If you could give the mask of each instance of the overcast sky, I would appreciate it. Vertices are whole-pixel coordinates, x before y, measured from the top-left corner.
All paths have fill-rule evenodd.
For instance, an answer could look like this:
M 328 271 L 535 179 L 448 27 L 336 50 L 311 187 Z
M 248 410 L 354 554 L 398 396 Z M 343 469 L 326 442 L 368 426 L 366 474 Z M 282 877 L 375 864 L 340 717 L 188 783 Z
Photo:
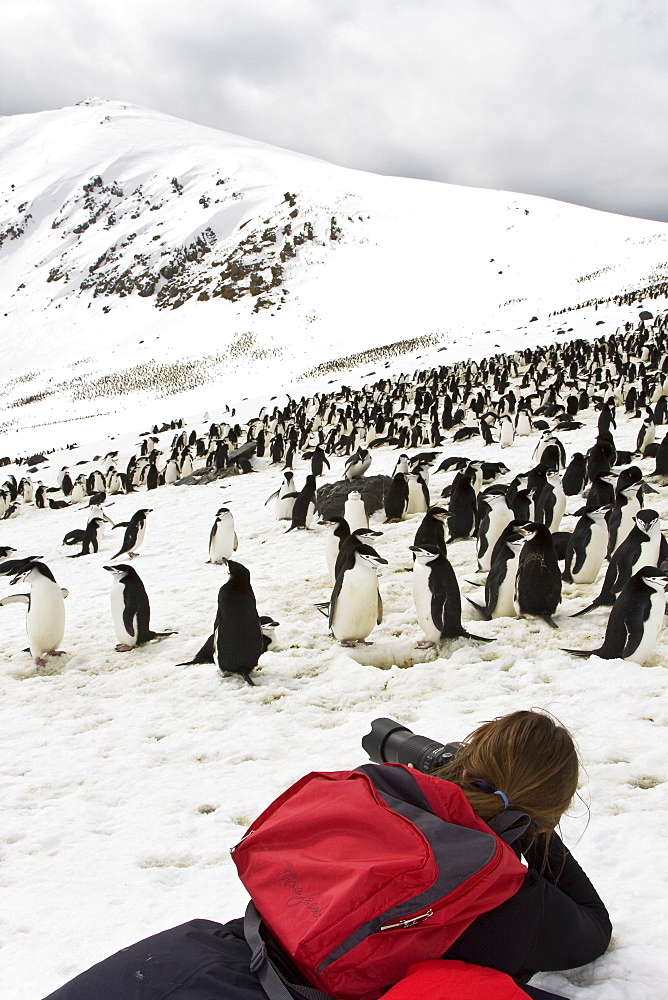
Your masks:
M 126 101 L 357 169 L 544 195 L 610 211 L 668 220 L 668 7 L 663 0 L 177 0 L 3 0 L 0 34 L 0 114 L 15 114 L 65 106 L 93 96 Z

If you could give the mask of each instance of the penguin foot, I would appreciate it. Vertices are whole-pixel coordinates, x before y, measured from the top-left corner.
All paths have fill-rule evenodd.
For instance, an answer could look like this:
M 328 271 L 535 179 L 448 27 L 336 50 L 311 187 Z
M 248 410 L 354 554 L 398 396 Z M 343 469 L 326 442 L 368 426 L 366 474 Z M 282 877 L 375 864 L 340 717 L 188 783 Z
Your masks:
M 415 648 L 420 649 L 424 649 L 431 648 L 435 645 L 433 641 L 427 640 L 421 640 L 417 642 L 417 643 Z
M 43 667 L 47 665 L 47 660 L 42 657 L 36 657 L 34 660 L 35 664 L 39 667 Z
M 62 650 L 50 649 L 52 650 L 49 650 L 47 655 L 56 656 L 64 655 L 66 651 Z
M 120 643 L 115 646 L 115 651 L 120 652 L 126 652 L 131 651 L 134 647 L 124 643 Z
M 351 641 L 341 640 L 339 643 L 340 646 L 347 648 L 351 648 L 355 646 L 356 642 L 355 641 Z

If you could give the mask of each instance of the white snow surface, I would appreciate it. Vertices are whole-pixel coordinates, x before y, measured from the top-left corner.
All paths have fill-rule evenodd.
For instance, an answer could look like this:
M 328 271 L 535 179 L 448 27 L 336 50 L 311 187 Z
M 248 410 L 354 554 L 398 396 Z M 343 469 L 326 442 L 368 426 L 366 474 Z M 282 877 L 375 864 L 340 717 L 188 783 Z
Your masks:
M 604 635 L 605 609 L 573 621 L 567 617 L 597 593 L 601 584 L 565 586 L 556 632 L 540 621 L 505 619 L 481 622 L 464 600 L 463 616 L 470 631 L 496 638 L 491 645 L 456 639 L 438 655 L 415 647 L 421 636 L 412 602 L 410 545 L 421 515 L 384 527 L 376 548 L 389 562 L 379 570 L 385 617 L 370 637 L 374 645 L 346 651 L 335 644 L 314 605 L 331 594 L 324 554 L 327 527 L 287 533 L 265 501 L 282 479 L 280 468 L 255 459 L 256 473 L 202 486 L 166 486 L 152 492 L 115 497 L 107 512 L 120 521 L 144 504 L 152 508 L 140 556 L 133 561 L 151 598 L 153 629 L 177 629 L 179 634 L 128 653 L 117 653 L 110 611 L 110 576 L 102 568 L 117 550 L 119 531 L 109 531 L 98 554 L 73 560 L 59 543 L 65 532 L 86 522 L 83 507 L 51 511 L 25 506 L 19 518 L 0 522 L 0 544 L 13 544 L 21 554 L 41 554 L 68 595 L 65 653 L 40 670 L 25 652 L 25 606 L 14 604 L 0 608 L 2 630 L 0 732 L 4 765 L 2 854 L 1 995 L 35 1000 L 119 947 L 195 916 L 223 921 L 243 913 L 246 897 L 228 853 L 253 818 L 284 788 L 308 770 L 351 768 L 366 759 L 359 742 L 374 717 L 392 716 L 419 733 L 445 740 L 462 738 L 483 721 L 519 708 L 540 707 L 553 713 L 575 734 L 583 759 L 581 796 L 562 823 L 563 835 L 608 904 L 616 931 L 609 953 L 588 967 L 535 979 L 570 998 L 653 1000 L 665 995 L 668 768 L 665 746 L 668 634 L 664 631 L 644 668 L 622 660 L 574 659 L 560 647 L 595 647 Z M 192 657 L 211 630 L 222 568 L 206 564 L 209 529 L 221 504 L 233 509 L 239 544 L 236 558 L 249 567 L 260 611 L 278 619 L 277 650 L 263 654 L 252 689 L 237 677 L 223 678 L 213 665 L 175 666 Z M 50 484 L 61 467 L 119 448 L 119 468 L 136 448 L 137 435 L 113 436 L 52 456 L 39 475 Z M 464 593 L 475 593 L 474 541 L 451 543 L 448 551 Z M 502 459 L 514 472 L 530 467 L 538 432 L 509 448 L 486 447 L 484 459 Z M 585 429 L 560 435 L 570 455 L 593 441 L 596 415 L 588 410 Z M 639 422 L 621 418 L 616 436 L 617 447 L 633 448 Z M 370 473 L 392 473 L 397 450 L 377 449 Z M 480 443 L 465 442 L 444 447 L 443 454 L 480 454 Z M 436 499 L 452 474 L 431 475 L 431 496 Z M 294 471 L 299 488 L 310 466 L 298 459 Z M 328 482 L 341 477 L 344 458 L 333 460 Z M 663 491 L 651 501 L 665 518 L 668 501 Z M 186 427 L 203 430 L 209 423 L 190 416 Z M 2 577 L 0 597 L 16 590 Z M 570 512 L 582 501 L 570 498 Z
M 37 1000 L 108 953 L 194 916 L 224 921 L 242 913 L 247 898 L 228 853 L 252 820 L 282 790 L 308 770 L 352 768 L 366 759 L 359 742 L 374 718 L 387 715 L 436 740 L 461 739 L 483 721 L 520 708 L 538 707 L 554 713 L 576 737 L 584 763 L 580 797 L 562 822 L 563 836 L 609 906 L 615 934 L 607 955 L 585 968 L 537 977 L 534 982 L 574 1000 L 656 1000 L 666 996 L 665 943 L 668 938 L 668 759 L 666 754 L 668 635 L 664 630 L 644 667 L 619 660 L 575 659 L 561 647 L 594 648 L 603 639 L 607 611 L 567 618 L 597 595 L 601 583 L 564 586 L 557 632 L 538 620 L 479 620 L 464 600 L 463 617 L 471 632 L 496 638 L 488 645 L 462 639 L 446 643 L 441 655 L 415 648 L 422 636 L 412 602 L 410 550 L 420 514 L 384 527 L 376 547 L 388 563 L 379 573 L 385 615 L 366 648 L 340 649 L 315 605 L 331 595 L 324 553 L 327 527 L 288 533 L 265 500 L 281 483 L 281 468 L 255 459 L 256 473 L 202 486 L 172 486 L 115 498 L 106 512 L 123 521 L 141 506 L 152 507 L 140 556 L 133 561 L 151 598 L 152 628 L 179 634 L 128 653 L 116 653 L 110 606 L 111 576 L 102 569 L 119 547 L 120 531 L 108 531 L 98 554 L 74 560 L 60 542 L 67 530 L 86 525 L 83 506 L 53 511 L 24 506 L 18 518 L 0 521 L 0 543 L 43 558 L 68 593 L 64 654 L 38 669 L 25 648 L 25 605 L 0 607 L 0 743 L 2 758 L 0 994 L 15 1000 Z M 638 306 L 589 308 L 549 318 L 548 311 L 635 287 L 665 260 L 666 225 L 614 217 L 541 199 L 365 175 L 110 102 L 89 102 L 85 107 L 3 120 L 3 190 L 46 206 L 20 247 L 3 246 L 3 360 L 5 379 L 0 456 L 56 448 L 34 478 L 53 486 L 59 468 L 88 472 L 95 456 L 118 448 L 121 469 L 150 425 L 181 416 L 200 432 L 234 405 L 242 422 L 272 400 L 374 382 L 381 376 L 578 336 L 594 338 L 637 316 Z M 196 161 L 233 177 L 247 199 L 232 200 L 216 223 L 220 239 L 243 223 L 252 193 L 259 214 L 299 185 L 330 213 L 333 189 L 375 224 L 329 253 L 316 246 L 313 264 L 294 274 L 298 292 L 279 315 L 252 317 L 247 303 L 188 302 L 176 311 L 159 312 L 135 295 L 117 301 L 103 317 L 104 299 L 54 293 L 45 283 L 54 232 L 46 219 L 95 173 L 122 183 L 155 175 L 155 148 L 165 157 L 161 190 Z M 192 658 L 212 629 L 222 567 L 206 564 L 209 532 L 219 506 L 231 507 L 239 540 L 236 558 L 249 567 L 259 609 L 278 620 L 275 650 L 263 654 L 252 689 L 237 677 L 223 678 L 214 665 L 175 666 Z M 22 407 L 10 407 L 16 397 L 71 378 L 73 364 L 90 376 L 152 359 L 181 360 L 215 349 L 250 329 L 267 350 L 281 346 L 285 353 L 221 367 L 188 392 L 167 396 L 150 390 L 79 401 L 66 389 Z M 433 344 L 410 355 L 294 382 L 296 375 L 319 362 L 410 336 L 439 332 Z M 475 441 L 446 445 L 442 453 L 503 460 L 514 473 L 531 467 L 537 433 L 504 450 Z M 477 592 L 474 541 L 457 541 L 448 548 L 464 594 Z M 167 220 L 183 243 L 201 226 L 185 194 Z M 560 434 L 569 456 L 594 442 L 596 415 L 588 410 L 584 429 Z M 615 439 L 618 447 L 634 449 L 639 422 L 621 417 Z M 397 451 L 377 448 L 370 473 L 392 473 Z M 429 481 L 433 501 L 452 477 L 441 472 Z M 663 489 L 649 503 L 668 517 L 668 499 Z M 310 466 L 298 458 L 294 470 L 299 489 Z M 340 479 L 345 459 L 339 458 L 323 481 Z M 0 576 L 0 598 L 21 589 Z M 26 466 L 9 466 L 0 473 L 24 475 Z M 612 268 L 580 285 L 577 277 Z

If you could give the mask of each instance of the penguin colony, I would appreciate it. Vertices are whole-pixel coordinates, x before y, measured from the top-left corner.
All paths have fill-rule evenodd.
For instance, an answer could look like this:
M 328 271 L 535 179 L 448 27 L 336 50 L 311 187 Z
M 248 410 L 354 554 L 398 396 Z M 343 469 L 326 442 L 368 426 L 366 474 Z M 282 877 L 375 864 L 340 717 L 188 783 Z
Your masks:
M 175 634 L 151 630 L 149 598 L 137 571 L 128 564 L 144 541 L 150 507 L 137 508 L 128 521 L 114 524 L 104 509 L 118 496 L 172 485 L 202 469 L 220 477 L 282 466 L 283 482 L 266 502 L 288 529 L 326 537 L 323 553 L 315 540 L 313 558 L 329 571 L 331 598 L 320 605 L 332 635 L 344 648 L 364 644 L 384 616 L 379 571 L 389 563 L 374 547 L 394 523 L 416 517 L 416 533 L 405 560 L 412 563 L 412 599 L 423 638 L 416 645 L 445 655 L 452 640 L 492 642 L 495 636 L 477 635 L 462 624 L 462 585 L 448 557 L 449 547 L 474 538 L 478 591 L 464 595 L 481 619 L 491 621 L 511 616 L 536 618 L 558 629 L 563 586 L 591 585 L 599 591 L 573 618 L 601 609 L 608 614 L 604 639 L 596 649 L 567 649 L 575 655 L 630 659 L 642 664 L 650 656 L 663 621 L 668 580 L 668 546 L 651 499 L 668 482 L 668 313 L 620 328 L 614 336 L 525 351 L 380 380 L 356 392 L 348 388 L 261 410 L 249 423 L 212 423 L 206 432 L 186 431 L 180 421 L 142 436 L 140 448 L 119 471 L 117 450 L 107 453 L 87 475 L 62 468 L 55 488 L 9 475 L 0 489 L 0 519 L 15 521 L 29 505 L 53 518 L 64 508 L 86 504 L 87 524 L 64 534 L 63 545 L 82 547 L 73 556 L 127 561 L 99 567 L 112 574 L 111 611 L 119 653 Z M 211 600 L 212 632 L 189 663 L 214 663 L 223 674 L 236 674 L 249 684 L 263 652 L 274 647 L 274 617 L 259 614 L 248 568 L 235 559 L 239 545 L 231 509 L 222 506 L 213 517 L 207 562 L 220 567 L 218 601 Z M 0 575 L 29 585 L 29 594 L 7 593 L 0 604 L 26 603 L 29 650 L 38 668 L 63 651 L 66 594 L 41 556 L 22 556 L 1 538 Z M 366 486 L 375 448 L 395 448 L 399 456 L 384 488 L 382 510 L 368 507 Z M 510 456 L 516 437 L 538 436 L 530 468 L 512 471 L 505 463 L 484 461 L 482 450 L 494 441 Z M 338 477 L 346 489 L 339 514 L 316 524 L 319 477 Z M 596 415 L 597 430 L 586 452 L 569 453 L 563 436 L 583 426 L 581 415 Z M 620 419 L 641 420 L 635 451 L 618 450 L 614 436 Z M 106 530 L 124 529 L 123 539 L 114 555 L 103 554 Z M 453 475 L 451 482 L 434 495 L 429 484 L 430 472 Z M 474 458 L 447 455 L 449 444 L 469 441 Z M 165 430 L 175 431 L 167 454 L 159 447 Z M 308 464 L 297 483 L 293 466 L 299 457 Z

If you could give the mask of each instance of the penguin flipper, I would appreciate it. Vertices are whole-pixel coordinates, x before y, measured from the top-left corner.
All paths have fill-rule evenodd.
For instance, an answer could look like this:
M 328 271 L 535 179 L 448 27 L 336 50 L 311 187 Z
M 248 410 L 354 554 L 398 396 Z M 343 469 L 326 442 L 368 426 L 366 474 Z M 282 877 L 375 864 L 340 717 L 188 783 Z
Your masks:
M 119 527 L 128 527 L 130 523 L 131 522 L 117 522 L 117 523 L 113 525 L 112 530 Z
M 379 591 L 378 590 L 377 611 L 377 624 L 380 625 L 382 621 L 383 612 L 383 608 L 382 599 Z
M 319 604 L 314 605 L 318 611 L 325 617 L 329 617 L 329 609 L 330 601 Z
M 190 665 L 202 663 L 214 663 L 214 635 L 212 633 L 198 652 L 196 653 L 194 658 L 190 661 L 186 661 L 176 665 Z
M 273 499 L 276 499 L 279 495 L 280 490 L 277 490 L 269 496 L 265 502 L 265 506 L 270 503 Z
M 491 620 L 491 615 L 487 607 L 479 604 L 467 595 L 464 595 L 466 599 L 475 609 L 481 613 L 486 620 Z
M 12 594 L 0 600 L 0 606 L 2 606 L 13 603 L 28 603 L 29 605 L 30 600 L 29 595 L 25 594 Z
M 572 615 L 569 617 L 579 617 L 601 606 L 602 603 L 598 598 L 588 606 Z
M 69 590 L 66 588 L 61 588 L 61 593 L 63 597 L 63 598 L 67 598 L 69 595 Z
M 236 532 L 234 534 L 234 538 L 233 551 L 236 551 L 238 548 L 238 538 Z

